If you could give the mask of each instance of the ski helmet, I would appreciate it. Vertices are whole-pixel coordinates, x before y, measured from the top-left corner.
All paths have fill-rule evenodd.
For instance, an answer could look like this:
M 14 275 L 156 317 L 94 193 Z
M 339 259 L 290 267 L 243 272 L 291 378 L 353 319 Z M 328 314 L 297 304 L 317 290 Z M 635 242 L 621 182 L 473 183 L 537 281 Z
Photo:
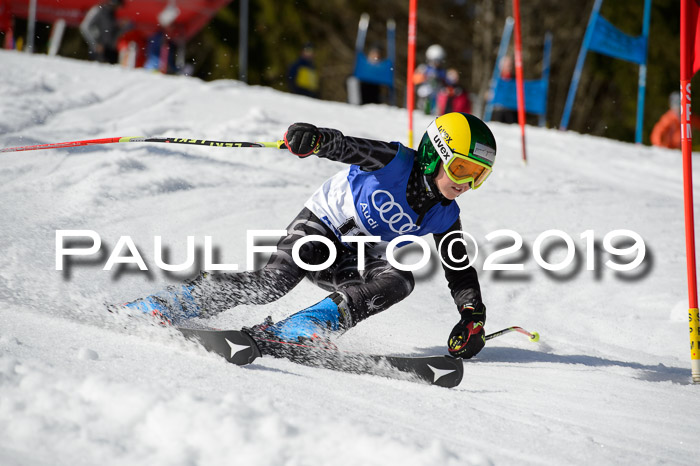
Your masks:
M 426 53 L 426 60 L 430 62 L 440 62 L 444 61 L 446 57 L 446 53 L 443 47 L 438 44 L 433 44 L 427 48 Z
M 450 179 L 457 184 L 469 183 L 472 190 L 479 188 L 492 171 L 496 153 L 496 143 L 492 132 L 482 120 L 470 114 L 453 112 L 438 117 L 429 125 L 420 142 L 417 153 L 417 160 L 425 175 L 433 175 L 440 164 Z

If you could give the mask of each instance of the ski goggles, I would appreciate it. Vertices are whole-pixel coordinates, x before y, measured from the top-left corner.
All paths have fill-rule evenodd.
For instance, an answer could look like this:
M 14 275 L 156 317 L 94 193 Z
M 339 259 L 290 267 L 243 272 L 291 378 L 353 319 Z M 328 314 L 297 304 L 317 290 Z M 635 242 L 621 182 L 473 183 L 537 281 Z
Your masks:
M 490 155 L 492 159 L 495 152 L 488 147 L 478 143 L 474 143 L 474 155 L 465 154 L 454 151 L 449 147 L 440 133 L 435 122 L 429 125 L 425 135 L 430 139 L 431 144 L 427 145 L 427 150 L 433 150 L 438 157 L 442 160 L 444 169 L 448 177 L 456 184 L 464 184 L 469 183 L 471 189 L 478 189 L 492 172 L 491 164 L 487 164 Z M 483 153 L 484 161 L 478 160 L 476 153 Z

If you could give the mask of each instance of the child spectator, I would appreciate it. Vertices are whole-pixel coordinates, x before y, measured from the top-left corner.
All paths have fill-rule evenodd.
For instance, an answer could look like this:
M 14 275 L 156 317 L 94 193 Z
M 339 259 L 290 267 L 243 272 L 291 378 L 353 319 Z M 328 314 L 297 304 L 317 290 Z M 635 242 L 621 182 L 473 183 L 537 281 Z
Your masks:
M 441 115 L 452 112 L 471 113 L 471 102 L 468 94 L 459 84 L 459 72 L 453 68 L 449 68 L 446 74 L 446 86 L 439 90 L 437 97 L 437 109 L 438 115 Z

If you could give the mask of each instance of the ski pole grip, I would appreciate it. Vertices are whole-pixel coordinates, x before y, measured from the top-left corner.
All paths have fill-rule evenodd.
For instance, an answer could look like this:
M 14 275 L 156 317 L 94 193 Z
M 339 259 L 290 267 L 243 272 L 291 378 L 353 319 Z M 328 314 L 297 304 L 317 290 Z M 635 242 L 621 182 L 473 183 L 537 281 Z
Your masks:
M 262 144 L 264 148 L 265 147 L 283 149 L 287 149 L 287 147 L 284 140 L 278 140 L 274 142 L 263 142 L 259 143 Z

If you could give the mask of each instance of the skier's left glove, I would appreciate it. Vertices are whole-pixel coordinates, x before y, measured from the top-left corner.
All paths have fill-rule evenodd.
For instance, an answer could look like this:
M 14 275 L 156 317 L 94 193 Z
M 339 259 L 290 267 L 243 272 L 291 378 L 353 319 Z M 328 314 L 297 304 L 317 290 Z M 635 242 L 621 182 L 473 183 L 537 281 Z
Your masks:
M 311 124 L 305 123 L 293 123 L 288 129 L 284 136 L 285 145 L 292 153 L 300 157 L 306 157 L 318 151 L 322 141 L 322 137 L 321 133 L 317 127 Z
M 485 317 L 485 307 L 481 302 L 473 304 L 465 304 L 460 309 L 460 321 L 456 324 L 451 333 L 448 340 L 448 350 L 451 355 L 462 358 L 469 359 L 478 354 L 485 345 L 485 333 L 484 329 Z

